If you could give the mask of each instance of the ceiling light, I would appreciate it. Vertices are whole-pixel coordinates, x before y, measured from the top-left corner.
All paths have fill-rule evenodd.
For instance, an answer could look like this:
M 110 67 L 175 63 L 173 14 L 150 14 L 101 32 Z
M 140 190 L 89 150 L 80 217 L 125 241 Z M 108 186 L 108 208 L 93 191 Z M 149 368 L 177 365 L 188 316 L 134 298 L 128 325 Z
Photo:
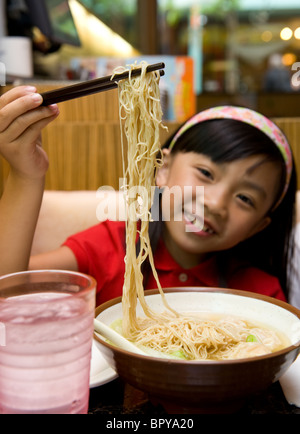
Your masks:
M 281 30 L 280 35 L 281 39 L 287 41 L 292 38 L 293 32 L 289 27 L 286 27 Z
M 300 27 L 299 27 L 297 28 L 296 28 L 294 32 L 294 36 L 296 39 L 300 39 Z

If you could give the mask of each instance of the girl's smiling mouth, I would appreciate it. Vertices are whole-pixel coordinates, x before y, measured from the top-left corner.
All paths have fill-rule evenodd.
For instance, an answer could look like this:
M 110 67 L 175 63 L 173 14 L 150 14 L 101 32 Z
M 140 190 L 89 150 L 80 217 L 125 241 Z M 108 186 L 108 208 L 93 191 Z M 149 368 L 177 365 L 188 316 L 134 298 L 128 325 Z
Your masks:
M 216 233 L 212 226 L 206 222 L 203 218 L 197 215 L 193 214 L 185 209 L 183 212 L 185 222 L 187 223 L 186 227 L 186 231 L 188 232 L 192 232 L 202 236 L 207 236 L 212 235 Z

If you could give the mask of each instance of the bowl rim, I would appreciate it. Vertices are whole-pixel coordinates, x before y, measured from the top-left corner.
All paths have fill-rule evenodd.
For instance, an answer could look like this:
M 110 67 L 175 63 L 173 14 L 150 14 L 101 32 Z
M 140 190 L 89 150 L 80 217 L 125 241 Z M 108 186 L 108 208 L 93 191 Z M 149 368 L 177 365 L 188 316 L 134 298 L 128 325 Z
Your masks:
M 145 359 L 153 361 L 162 362 L 162 361 L 173 364 L 180 363 L 178 364 L 201 365 L 211 365 L 215 364 L 219 366 L 221 365 L 246 363 L 259 361 L 263 359 L 268 359 L 277 357 L 298 349 L 300 353 L 300 340 L 295 344 L 290 345 L 280 350 L 270 353 L 264 355 L 245 358 L 224 360 L 188 360 L 161 358 L 149 355 L 140 355 L 117 347 L 107 342 L 94 332 L 94 339 L 102 345 L 111 350 L 120 352 L 125 355 L 130 355 L 139 359 Z M 186 292 L 201 292 L 222 293 L 247 297 L 262 300 L 262 301 L 276 305 L 292 313 L 300 320 L 300 310 L 288 303 L 272 297 L 265 295 L 248 291 L 227 288 L 209 287 L 187 287 L 173 287 L 163 288 L 163 293 Z M 100 313 L 113 306 L 122 302 L 122 296 L 119 296 L 97 306 L 95 310 L 95 318 L 97 318 Z M 159 289 L 150 289 L 145 291 L 145 296 L 159 294 Z

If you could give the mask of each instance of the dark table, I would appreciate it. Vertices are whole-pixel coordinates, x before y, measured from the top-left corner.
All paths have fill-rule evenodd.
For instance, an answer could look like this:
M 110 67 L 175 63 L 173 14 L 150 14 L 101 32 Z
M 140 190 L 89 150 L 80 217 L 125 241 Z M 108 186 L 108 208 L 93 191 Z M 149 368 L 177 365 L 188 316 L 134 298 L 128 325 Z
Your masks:
M 156 405 L 149 401 L 148 397 L 144 392 L 140 391 L 125 383 L 119 378 L 105 385 L 90 390 L 89 414 L 102 415 L 106 415 L 107 420 L 115 415 L 144 415 L 162 417 L 167 414 L 161 405 Z M 236 414 L 241 415 L 266 414 L 300 414 L 300 408 L 288 404 L 278 381 L 269 387 L 266 391 L 248 398 L 245 404 Z

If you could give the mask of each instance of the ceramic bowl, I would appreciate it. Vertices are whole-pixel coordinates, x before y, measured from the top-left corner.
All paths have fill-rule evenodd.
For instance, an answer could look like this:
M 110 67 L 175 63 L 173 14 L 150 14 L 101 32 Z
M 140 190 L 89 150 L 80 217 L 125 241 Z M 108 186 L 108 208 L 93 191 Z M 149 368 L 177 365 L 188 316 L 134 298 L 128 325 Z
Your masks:
M 170 413 L 226 413 L 236 411 L 244 405 L 246 399 L 253 394 L 265 390 L 285 372 L 296 358 L 300 351 L 300 311 L 288 304 L 272 298 L 244 291 L 215 288 L 171 288 L 163 290 L 171 307 L 180 312 L 197 312 L 202 311 L 237 315 L 249 320 L 265 324 L 280 330 L 288 337 L 291 345 L 279 351 L 266 355 L 245 359 L 218 361 L 192 361 L 168 359 L 134 354 L 111 345 L 95 334 L 96 343 L 110 366 L 115 369 L 121 378 L 136 388 L 148 393 L 151 401 L 162 404 L 166 411 Z M 99 306 L 96 310 L 96 317 L 100 320 L 109 325 L 115 320 L 122 317 L 121 297 Z M 154 310 L 158 312 L 165 310 L 161 297 L 157 290 L 146 291 L 146 302 Z M 137 315 L 143 315 L 142 309 L 138 306 Z

